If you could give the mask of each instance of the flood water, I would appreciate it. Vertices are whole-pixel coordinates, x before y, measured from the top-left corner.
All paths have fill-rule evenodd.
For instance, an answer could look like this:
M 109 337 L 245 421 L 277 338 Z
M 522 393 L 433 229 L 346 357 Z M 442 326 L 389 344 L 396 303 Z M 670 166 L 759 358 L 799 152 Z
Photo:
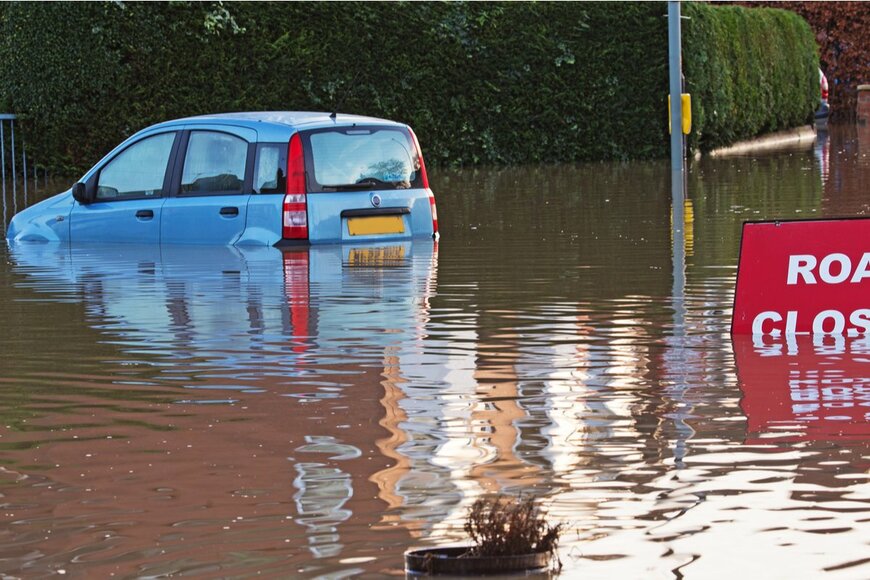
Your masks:
M 486 493 L 534 494 L 553 522 L 565 524 L 560 551 L 565 578 L 869 578 L 870 568 L 870 358 L 867 343 L 800 342 L 796 354 L 728 336 L 741 228 L 744 220 L 864 215 L 870 212 L 870 138 L 851 127 L 832 127 L 829 135 L 808 148 L 693 163 L 687 181 L 683 272 L 673 270 L 670 170 L 667 162 L 433 171 L 442 239 L 377 247 L 321 247 L 283 253 L 273 248 L 0 246 L 0 574 L 4 577 L 243 577 L 255 575 L 308 578 L 402 576 L 405 549 L 461 541 L 465 510 Z M 30 189 L 31 200 L 4 198 L 4 225 L 15 210 L 48 192 Z

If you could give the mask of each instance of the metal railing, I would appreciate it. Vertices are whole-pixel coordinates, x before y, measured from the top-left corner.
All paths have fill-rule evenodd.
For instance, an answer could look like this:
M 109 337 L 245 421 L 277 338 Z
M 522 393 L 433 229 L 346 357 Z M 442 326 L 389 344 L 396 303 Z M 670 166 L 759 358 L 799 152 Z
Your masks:
M 23 191 L 22 208 L 28 206 L 29 169 L 32 170 L 33 190 L 39 189 L 39 171 L 36 164 L 31 161 L 28 167 L 27 151 L 23 133 L 19 130 L 16 137 L 16 114 L 0 113 L 0 184 L 2 185 L 3 224 L 8 223 L 8 193 L 11 192 L 11 207 L 13 214 L 17 213 L 19 204 L 19 183 Z M 48 183 L 48 172 L 43 170 L 43 176 L 46 187 Z M 18 163 L 19 153 L 21 164 Z

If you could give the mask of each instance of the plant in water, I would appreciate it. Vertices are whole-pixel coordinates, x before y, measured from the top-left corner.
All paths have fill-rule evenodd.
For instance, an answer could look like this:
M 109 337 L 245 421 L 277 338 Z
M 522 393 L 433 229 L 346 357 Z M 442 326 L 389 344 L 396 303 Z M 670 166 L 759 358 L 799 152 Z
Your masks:
M 464 528 L 475 544 L 466 552 L 465 557 L 512 556 L 523 554 L 542 553 L 550 554 L 561 565 L 555 553 L 563 524 L 550 525 L 535 503 L 532 496 L 515 498 L 498 495 L 490 498 L 481 498 L 475 501 L 468 512 Z

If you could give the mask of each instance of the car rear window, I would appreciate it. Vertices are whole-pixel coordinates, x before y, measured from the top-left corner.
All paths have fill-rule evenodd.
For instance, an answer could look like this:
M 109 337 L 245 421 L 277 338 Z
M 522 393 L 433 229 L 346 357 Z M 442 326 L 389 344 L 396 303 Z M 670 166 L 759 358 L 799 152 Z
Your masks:
M 421 187 L 420 164 L 411 136 L 406 128 L 400 127 L 364 127 L 356 126 L 312 131 L 304 137 L 307 141 L 307 166 L 309 177 L 309 190 L 314 192 L 325 191 L 387 189 L 401 189 Z

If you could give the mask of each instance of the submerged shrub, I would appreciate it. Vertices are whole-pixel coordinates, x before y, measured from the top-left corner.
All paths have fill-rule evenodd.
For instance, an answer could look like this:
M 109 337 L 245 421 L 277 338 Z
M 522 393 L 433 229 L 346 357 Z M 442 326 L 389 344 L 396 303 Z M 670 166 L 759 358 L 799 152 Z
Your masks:
M 469 557 L 492 556 L 509 556 L 536 553 L 548 553 L 555 556 L 557 546 L 562 528 L 562 524 L 550 525 L 534 502 L 534 498 L 530 496 L 517 499 L 501 495 L 490 498 L 481 498 L 475 501 L 468 513 L 464 528 L 475 544 L 465 555 Z

